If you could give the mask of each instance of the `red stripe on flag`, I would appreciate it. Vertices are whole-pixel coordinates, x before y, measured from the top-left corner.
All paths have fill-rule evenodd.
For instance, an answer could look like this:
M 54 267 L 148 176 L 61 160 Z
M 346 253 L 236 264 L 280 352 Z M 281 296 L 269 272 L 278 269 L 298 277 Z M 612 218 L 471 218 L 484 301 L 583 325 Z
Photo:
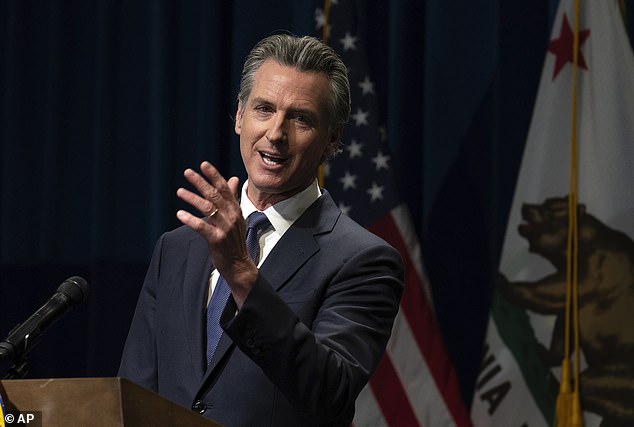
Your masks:
M 405 270 L 405 289 L 400 303 L 402 311 L 407 319 L 418 346 L 427 364 L 436 384 L 437 388 L 443 399 L 457 426 L 473 426 L 462 401 L 455 372 L 450 361 L 428 300 L 423 290 L 422 281 L 418 274 L 406 245 L 392 215 L 388 214 L 377 221 L 369 228 L 372 232 L 384 239 L 399 251 L 403 259 Z
M 415 427 L 419 427 L 418 422 L 406 393 L 400 381 L 392 363 L 386 352 L 381 360 L 369 383 L 384 418 L 389 426 Z

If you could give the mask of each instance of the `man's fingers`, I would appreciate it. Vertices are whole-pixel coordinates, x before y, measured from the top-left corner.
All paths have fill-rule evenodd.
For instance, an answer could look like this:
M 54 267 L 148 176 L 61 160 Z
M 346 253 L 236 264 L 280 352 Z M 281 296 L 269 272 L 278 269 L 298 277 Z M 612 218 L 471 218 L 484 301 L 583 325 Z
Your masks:
M 177 218 L 185 225 L 198 232 L 203 232 L 207 223 L 202 219 L 193 215 L 188 212 L 184 210 L 178 210 L 176 214 Z
M 233 196 L 236 200 L 238 199 L 239 191 L 239 178 L 234 176 L 230 178 L 229 179 L 227 183 L 230 190 Z
M 235 193 L 229 186 L 227 182 L 224 178 L 212 164 L 206 161 L 201 164 L 201 174 L 189 168 L 184 171 L 184 176 L 196 189 L 200 193 L 201 197 L 213 203 L 214 208 L 223 209 L 226 205 L 236 201 Z M 206 214 L 203 210 L 202 212 Z
M 209 238 L 221 231 L 226 234 L 240 222 L 244 223 L 237 198 L 239 181 L 237 177 L 233 177 L 227 182 L 212 164 L 206 161 L 201 164 L 201 174 L 189 168 L 184 171 L 184 176 L 195 189 L 189 190 L 181 187 L 176 192 L 178 197 L 199 211 L 205 218 L 195 218 L 180 212 L 176 214 L 180 221 Z
M 226 180 L 210 162 L 204 161 L 200 167 L 202 172 L 205 176 L 210 184 L 224 199 L 228 199 L 232 196 L 231 191 Z
M 195 171 L 191 169 L 187 169 L 183 172 L 185 177 L 195 188 L 202 197 L 214 203 L 218 203 L 222 197 L 219 193 L 205 178 Z
M 188 190 L 183 188 L 179 188 L 176 193 L 179 198 L 192 206 L 197 209 L 198 209 L 201 214 L 207 216 L 214 212 L 217 208 L 212 202 L 204 198 L 199 195 Z

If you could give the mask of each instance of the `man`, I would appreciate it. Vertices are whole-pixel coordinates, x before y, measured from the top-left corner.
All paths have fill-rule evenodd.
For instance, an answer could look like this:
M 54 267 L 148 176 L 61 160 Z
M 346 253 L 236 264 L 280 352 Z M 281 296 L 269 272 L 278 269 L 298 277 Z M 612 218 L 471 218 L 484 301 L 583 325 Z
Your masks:
M 196 192 L 180 188 L 176 194 L 204 215 L 203 219 L 181 210 L 176 215 L 185 226 L 163 235 L 156 246 L 125 346 L 119 374 L 227 426 L 298 426 L 319 425 L 348 426 L 354 415 L 354 402 L 384 353 L 402 291 L 402 261 L 395 249 L 342 214 L 326 191 L 319 188 L 316 178 L 319 165 L 338 150 L 339 138 L 350 113 L 350 97 L 345 65 L 330 48 L 314 38 L 277 35 L 262 40 L 250 53 L 243 68 L 235 125 L 248 178 L 238 199 L 239 185 L 236 176 L 226 181 L 210 163 L 203 162 L 198 173 L 188 168 L 184 174 Z M 263 211 L 265 226 L 256 242 L 261 255 L 253 261 L 247 252 L 245 218 Z M 218 296 L 223 288 L 228 290 L 226 300 Z M 220 340 L 211 337 L 218 328 Z M 219 311 L 212 306 L 222 300 Z

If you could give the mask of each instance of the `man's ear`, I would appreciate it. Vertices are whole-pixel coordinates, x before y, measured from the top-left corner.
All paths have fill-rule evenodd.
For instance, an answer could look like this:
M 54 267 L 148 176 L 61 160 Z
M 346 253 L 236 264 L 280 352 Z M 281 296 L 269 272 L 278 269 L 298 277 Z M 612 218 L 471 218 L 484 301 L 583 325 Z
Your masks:
M 337 146 L 342 134 L 343 129 L 341 126 L 337 126 L 331 133 L 330 138 L 330 144 L 333 146 Z
M 238 135 L 242 134 L 241 133 L 242 111 L 242 105 L 240 101 L 238 101 L 238 103 L 235 120 L 234 127 L 235 133 Z
M 328 143 L 326 147 L 322 156 L 321 163 L 323 163 L 331 159 L 337 152 L 340 147 L 340 140 L 342 133 L 342 127 L 338 127 L 330 132 Z

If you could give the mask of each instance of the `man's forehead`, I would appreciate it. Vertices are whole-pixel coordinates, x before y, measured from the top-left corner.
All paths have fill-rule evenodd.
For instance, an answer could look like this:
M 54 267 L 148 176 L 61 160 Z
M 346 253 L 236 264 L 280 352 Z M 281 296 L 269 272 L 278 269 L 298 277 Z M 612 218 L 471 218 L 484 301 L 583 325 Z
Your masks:
M 251 100 L 273 98 L 277 96 L 281 96 L 302 104 L 319 104 L 327 102 L 329 90 L 329 82 L 327 77 L 324 73 L 301 71 L 294 67 L 280 64 L 271 60 L 267 60 L 255 73 L 253 86 L 249 97 Z

